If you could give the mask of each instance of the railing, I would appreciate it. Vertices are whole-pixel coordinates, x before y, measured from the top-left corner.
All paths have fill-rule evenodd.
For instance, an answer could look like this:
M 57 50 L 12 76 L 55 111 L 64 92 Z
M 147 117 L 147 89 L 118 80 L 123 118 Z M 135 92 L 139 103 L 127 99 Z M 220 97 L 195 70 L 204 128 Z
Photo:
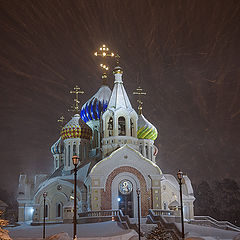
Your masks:
M 157 216 L 168 215 L 166 216 L 174 215 L 174 211 L 170 210 L 155 209 L 150 209 L 156 217 Z
M 118 216 L 119 214 L 119 210 L 100 210 L 98 211 L 92 211 L 79 213 L 78 215 L 80 218 L 83 217 L 100 217 L 111 216 L 115 217 L 113 216 Z
M 166 231 L 166 232 L 170 233 L 172 237 L 174 240 L 178 240 L 181 239 L 181 233 L 174 223 L 170 223 L 164 218 L 170 217 L 170 216 L 175 218 L 175 216 L 173 216 L 173 211 L 169 210 L 150 209 L 149 209 L 148 219 L 147 221 L 152 223 L 157 224 L 164 228 Z
M 201 225 L 210 226 L 217 228 L 228 230 L 231 230 L 240 232 L 240 227 L 237 226 L 227 221 L 219 221 L 209 216 L 195 216 L 193 221 L 192 219 L 189 223 Z
M 121 210 L 100 210 L 98 211 L 92 211 L 80 213 L 78 214 L 79 218 L 78 219 L 78 223 L 91 222 L 100 222 L 108 220 L 113 220 L 118 222 L 126 229 L 132 229 L 137 230 L 137 228 L 136 224 L 131 224 L 128 215 L 125 216 Z

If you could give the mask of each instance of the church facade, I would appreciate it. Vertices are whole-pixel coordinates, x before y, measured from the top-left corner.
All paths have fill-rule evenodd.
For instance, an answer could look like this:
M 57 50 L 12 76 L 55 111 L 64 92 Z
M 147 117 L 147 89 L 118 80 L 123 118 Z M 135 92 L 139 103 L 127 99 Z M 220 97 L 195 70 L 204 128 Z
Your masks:
M 137 195 L 136 190 L 140 189 L 141 216 L 146 216 L 149 209 L 163 209 L 167 210 L 175 203 L 179 203 L 179 185 L 177 179 L 172 175 L 163 173 L 156 161 L 158 150 L 154 143 L 158 133 L 157 129 L 143 116 L 141 101 L 137 112 L 133 109 L 123 84 L 123 69 L 118 65 L 114 70 L 114 85 L 112 91 L 104 82 L 93 98 L 92 96 L 62 129 L 59 139 L 50 147 L 53 155 L 54 171 L 51 175 L 39 174 L 32 179 L 25 174 L 21 174 L 19 178 L 18 197 L 19 210 L 18 215 L 19 222 L 30 221 L 38 223 L 43 221 L 43 193 L 47 192 L 46 203 L 46 222 L 61 222 L 67 218 L 71 218 L 73 205 L 74 185 L 72 155 L 80 156 L 80 163 L 78 167 L 77 184 L 77 204 L 79 213 L 87 211 L 119 209 L 131 217 L 137 217 Z M 191 220 L 194 216 L 194 197 L 190 179 L 184 175 L 183 193 L 184 217 Z M 78 96 L 79 88 L 75 87 L 74 92 Z

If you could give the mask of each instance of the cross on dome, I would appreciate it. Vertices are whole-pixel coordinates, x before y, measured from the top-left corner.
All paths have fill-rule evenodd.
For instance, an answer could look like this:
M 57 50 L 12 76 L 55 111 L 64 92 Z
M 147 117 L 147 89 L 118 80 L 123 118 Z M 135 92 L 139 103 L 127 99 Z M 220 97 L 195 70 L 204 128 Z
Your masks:
M 81 90 L 80 89 L 77 85 L 74 87 L 74 90 L 71 90 L 70 93 L 72 94 L 76 94 L 75 98 L 74 100 L 75 104 L 71 106 L 71 109 L 67 111 L 72 111 L 76 113 L 77 115 L 80 111 L 79 104 L 80 102 L 78 98 L 79 96 L 77 95 L 82 94 L 85 92 Z
M 65 119 L 63 115 L 56 121 L 61 124 L 59 124 L 61 129 L 61 131 L 64 125 L 65 120 L 64 122 Z
M 114 57 L 115 54 L 112 52 L 113 53 L 109 53 L 109 48 L 105 46 L 107 45 L 103 44 L 103 46 L 99 48 L 99 51 L 101 52 L 95 52 L 94 54 L 95 56 L 108 57 Z
M 141 99 L 141 95 L 146 95 L 146 92 L 143 92 L 143 90 L 140 86 L 136 89 L 137 90 L 133 92 L 134 95 L 138 95 L 138 97 L 137 102 L 139 103 L 138 108 L 138 114 L 140 115 L 142 114 L 142 110 L 143 102 Z
M 99 52 L 95 52 L 94 54 L 95 56 L 99 56 L 103 58 L 103 63 L 100 64 L 100 66 L 103 71 L 102 75 L 103 85 L 106 85 L 107 73 L 108 69 L 109 71 L 109 66 L 107 66 L 106 62 L 106 58 L 109 57 L 110 57 L 110 58 L 115 56 L 115 55 L 112 51 L 110 54 L 109 49 L 104 43 L 103 46 L 99 48 Z

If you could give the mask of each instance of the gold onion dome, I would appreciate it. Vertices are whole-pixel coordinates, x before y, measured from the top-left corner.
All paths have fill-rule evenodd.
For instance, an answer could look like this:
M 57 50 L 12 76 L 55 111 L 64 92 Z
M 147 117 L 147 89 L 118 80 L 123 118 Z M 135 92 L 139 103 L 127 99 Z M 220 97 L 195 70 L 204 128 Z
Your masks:
M 86 124 L 85 124 L 83 120 L 81 119 L 79 114 L 75 114 L 71 120 L 62 128 L 61 135 L 62 139 L 77 138 L 88 139 L 89 141 L 92 135 L 92 131 L 90 127 Z
M 140 139 L 148 139 L 155 140 L 157 137 L 158 133 L 156 128 L 141 114 L 139 114 L 138 117 L 138 126 L 137 137 Z

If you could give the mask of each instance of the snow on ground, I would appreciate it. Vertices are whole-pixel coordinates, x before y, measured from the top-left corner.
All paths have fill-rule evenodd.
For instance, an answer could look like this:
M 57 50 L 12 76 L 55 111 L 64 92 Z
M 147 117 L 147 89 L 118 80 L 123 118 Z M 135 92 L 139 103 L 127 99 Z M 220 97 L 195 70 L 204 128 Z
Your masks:
M 186 237 L 190 238 L 191 237 L 200 237 L 206 240 L 211 240 L 215 239 L 222 240 L 231 240 L 235 238 L 236 236 L 240 234 L 240 232 L 232 231 L 228 230 L 224 230 L 211 227 L 202 226 L 191 224 L 185 223 L 184 225 Z M 175 223 L 179 230 L 181 231 L 181 224 L 179 223 Z
M 96 237 L 100 240 L 100 237 L 109 237 L 127 234 L 133 236 L 138 234 L 135 231 L 122 229 L 117 222 L 107 221 L 109 222 L 105 222 L 86 224 L 77 224 L 77 234 L 78 238 L 92 238 Z M 43 226 L 32 226 L 25 223 L 17 227 L 12 228 L 8 228 L 10 237 L 13 239 L 24 239 L 28 238 L 37 239 L 41 239 L 42 237 Z M 46 238 L 51 236 L 62 232 L 67 233 L 72 239 L 73 231 L 73 224 L 47 224 L 46 227 Z

